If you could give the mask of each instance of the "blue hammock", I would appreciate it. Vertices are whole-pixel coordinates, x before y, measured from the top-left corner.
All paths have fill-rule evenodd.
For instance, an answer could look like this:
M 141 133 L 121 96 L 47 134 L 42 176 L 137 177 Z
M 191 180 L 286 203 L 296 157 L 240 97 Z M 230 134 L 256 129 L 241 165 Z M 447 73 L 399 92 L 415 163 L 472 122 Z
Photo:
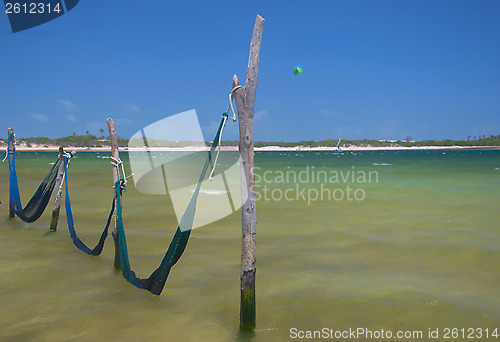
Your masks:
M 97 245 L 92 249 L 88 248 L 78 237 L 74 225 L 73 215 L 72 213 L 69 192 L 68 178 L 67 174 L 69 159 L 66 157 L 64 157 L 65 169 L 65 188 L 66 192 L 65 203 L 67 220 L 69 232 L 75 246 L 85 253 L 92 255 L 100 255 L 102 251 L 105 241 L 108 235 L 108 229 L 110 225 L 111 219 L 114 212 L 114 202 L 116 195 L 113 199 L 110 213 L 107 220 L 107 223 L 102 233 L 99 241 Z

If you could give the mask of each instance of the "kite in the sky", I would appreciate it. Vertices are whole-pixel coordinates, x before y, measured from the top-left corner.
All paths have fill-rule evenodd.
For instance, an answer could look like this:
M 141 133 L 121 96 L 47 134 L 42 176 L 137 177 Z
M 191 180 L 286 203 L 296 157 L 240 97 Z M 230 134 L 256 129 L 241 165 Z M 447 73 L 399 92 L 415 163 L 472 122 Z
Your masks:
M 300 75 L 304 72 L 303 71 L 302 65 L 297 65 L 294 69 L 294 74 L 296 75 Z

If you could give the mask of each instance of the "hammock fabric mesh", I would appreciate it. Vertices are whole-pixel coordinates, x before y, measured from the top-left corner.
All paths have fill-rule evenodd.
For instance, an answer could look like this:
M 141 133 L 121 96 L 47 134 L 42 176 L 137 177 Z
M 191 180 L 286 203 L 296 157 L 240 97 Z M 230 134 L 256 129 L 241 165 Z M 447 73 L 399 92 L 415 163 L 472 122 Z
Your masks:
M 114 197 L 113 199 L 110 213 L 107 220 L 107 223 L 102 233 L 99 241 L 97 245 L 92 249 L 86 246 L 84 242 L 78 238 L 74 224 L 69 193 L 69 189 L 67 172 L 68 168 L 69 160 L 66 156 L 64 159 L 65 165 L 65 188 L 66 192 L 65 203 L 67 220 L 69 232 L 75 246 L 85 253 L 92 255 L 100 255 L 102 251 L 105 241 L 108 235 L 108 231 L 113 213 L 114 213 Z
M 9 195 L 10 205 L 17 216 L 22 220 L 29 223 L 36 221 L 42 214 L 47 206 L 53 191 L 55 184 L 58 171 L 59 158 L 54 164 L 50 171 L 41 183 L 35 193 L 29 201 L 25 208 L 22 207 L 15 165 L 15 150 L 13 154 L 9 154 L 10 183 L 9 186 Z M 9 136 L 9 143 L 11 138 L 11 133 Z M 8 154 L 11 151 L 7 151 Z
M 212 155 L 218 144 L 220 135 L 227 118 L 227 113 L 224 113 L 218 130 L 212 144 L 198 181 L 197 186 L 183 215 L 167 251 L 160 265 L 148 278 L 144 279 L 138 278 L 135 273 L 131 268 L 128 254 L 127 245 L 123 223 L 121 204 L 121 194 L 124 182 L 123 179 L 115 183 L 118 221 L 119 252 L 122 274 L 124 278 L 138 288 L 145 289 L 156 295 L 161 294 L 171 269 L 181 257 L 186 247 L 191 231 L 196 210 L 196 205 L 201 186 L 207 172 L 209 166 L 212 159 Z

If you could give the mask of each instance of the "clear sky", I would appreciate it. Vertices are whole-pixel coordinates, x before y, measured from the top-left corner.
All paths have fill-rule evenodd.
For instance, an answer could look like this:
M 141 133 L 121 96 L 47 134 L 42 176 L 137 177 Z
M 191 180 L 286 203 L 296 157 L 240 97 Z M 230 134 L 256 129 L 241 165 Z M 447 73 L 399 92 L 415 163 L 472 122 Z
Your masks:
M 251 36 L 256 14 L 266 18 L 261 54 L 256 104 L 255 139 L 273 141 L 321 140 L 330 138 L 361 139 L 403 139 L 408 135 L 418 140 L 443 138 L 460 139 L 478 135 L 500 134 L 500 0 L 417 0 L 243 1 L 138 0 L 100 1 L 82 0 L 72 11 L 48 23 L 13 35 L 5 12 L 0 14 L 0 137 L 6 137 L 6 127 L 14 126 L 18 137 L 45 136 L 53 138 L 88 131 L 95 133 L 106 128 L 105 119 L 110 116 L 116 120 L 119 135 L 128 138 L 141 128 L 165 117 L 195 108 L 207 140 L 214 134 L 220 115 L 227 107 L 233 73 L 244 83 Z M 225 131 L 224 139 L 237 139 L 237 130 L 235 123 Z M 305 68 L 302 76 L 294 76 L 293 69 L 299 63 Z

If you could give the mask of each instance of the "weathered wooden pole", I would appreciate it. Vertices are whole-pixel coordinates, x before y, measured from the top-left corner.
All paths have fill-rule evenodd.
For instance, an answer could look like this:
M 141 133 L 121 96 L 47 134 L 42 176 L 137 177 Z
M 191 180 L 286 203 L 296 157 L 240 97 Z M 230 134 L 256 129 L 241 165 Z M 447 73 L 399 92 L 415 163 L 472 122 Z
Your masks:
M 57 230 L 57 226 L 58 222 L 62 195 L 62 187 L 63 179 L 65 171 L 64 152 L 63 147 L 59 147 L 59 163 L 58 172 L 54 188 L 58 191 L 55 195 L 54 206 L 52 213 L 52 217 L 51 221 L 50 230 L 54 232 Z
M 256 326 L 255 276 L 256 272 L 256 226 L 257 222 L 256 213 L 255 181 L 254 172 L 254 149 L 253 122 L 260 53 L 264 24 L 264 20 L 261 16 L 257 15 L 252 37 L 246 78 L 244 87 L 234 90 L 234 97 L 237 105 L 240 137 L 239 148 L 243 168 L 242 175 L 245 179 L 241 186 L 247 188 L 242 190 L 243 197 L 242 214 L 242 249 L 240 278 L 241 282 L 240 321 L 240 329 L 244 331 L 252 331 Z M 234 74 L 233 79 L 233 89 L 240 85 L 238 79 Z
M 115 126 L 114 120 L 108 117 L 107 122 L 109 132 L 111 147 L 111 155 L 114 160 L 119 160 L 118 138 Z M 118 218 L 116 205 L 118 205 L 115 198 L 115 225 L 112 235 L 114 240 L 115 250 L 115 257 L 114 264 L 115 268 L 120 268 L 119 246 L 118 235 Z M 113 182 L 116 183 L 119 179 L 119 166 L 117 163 L 113 163 Z
M 9 161 L 11 161 L 15 152 L 15 135 L 13 132 L 13 128 L 8 128 L 8 136 L 12 133 L 12 137 L 9 142 L 8 148 L 9 152 L 9 157 L 8 155 Z M 14 211 L 10 203 L 10 200 L 9 201 L 9 217 L 14 219 L 15 215 Z M 10 199 L 10 195 L 9 194 L 9 199 Z

